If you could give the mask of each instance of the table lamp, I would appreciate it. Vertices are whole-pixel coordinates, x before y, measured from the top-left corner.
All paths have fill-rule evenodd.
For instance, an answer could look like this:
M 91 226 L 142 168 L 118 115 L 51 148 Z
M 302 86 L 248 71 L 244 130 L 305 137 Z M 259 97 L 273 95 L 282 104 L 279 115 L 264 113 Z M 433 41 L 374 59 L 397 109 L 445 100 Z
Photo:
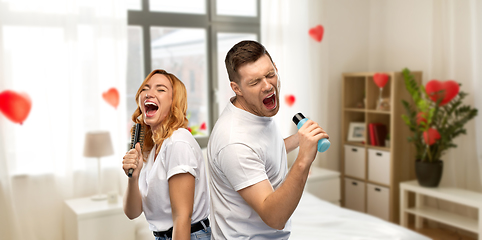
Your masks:
M 110 133 L 106 131 L 95 131 L 91 132 L 86 133 L 84 149 L 84 157 L 97 157 L 98 173 L 98 194 L 91 197 L 92 200 L 105 200 L 107 195 L 103 195 L 101 191 L 102 184 L 101 171 L 101 165 L 100 158 L 106 156 L 112 155 L 114 153 L 111 140 Z

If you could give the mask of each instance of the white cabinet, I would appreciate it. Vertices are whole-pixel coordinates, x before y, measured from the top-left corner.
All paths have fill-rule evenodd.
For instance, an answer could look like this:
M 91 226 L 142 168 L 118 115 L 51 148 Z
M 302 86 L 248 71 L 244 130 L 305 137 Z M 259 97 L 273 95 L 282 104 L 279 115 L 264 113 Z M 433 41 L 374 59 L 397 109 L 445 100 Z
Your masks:
M 352 179 L 349 178 L 345 178 L 345 207 L 354 210 L 362 212 L 365 212 L 365 182 Z
M 65 201 L 64 212 L 64 240 L 103 240 L 107 239 L 126 240 L 135 240 L 135 224 L 124 215 L 122 204 L 122 199 L 119 195 L 115 204 L 109 204 L 106 200 L 102 201 L 94 201 L 89 198 L 82 198 L 69 200 Z
M 390 185 L 390 175 L 391 171 L 390 160 L 390 152 L 381 150 L 372 149 L 368 149 L 368 178 L 370 181 L 388 185 Z
M 317 167 L 312 167 L 310 174 L 307 181 L 305 189 L 310 193 L 321 199 L 328 201 L 337 205 L 340 205 L 340 201 L 341 197 L 340 192 L 340 181 L 339 172 Z
M 371 215 L 376 216 L 382 219 L 389 221 L 389 189 L 387 188 L 372 184 L 367 184 L 367 213 Z
M 345 175 L 362 179 L 366 178 L 365 177 L 365 170 L 366 172 L 365 163 L 365 149 L 364 147 L 360 147 L 349 145 L 345 145 Z

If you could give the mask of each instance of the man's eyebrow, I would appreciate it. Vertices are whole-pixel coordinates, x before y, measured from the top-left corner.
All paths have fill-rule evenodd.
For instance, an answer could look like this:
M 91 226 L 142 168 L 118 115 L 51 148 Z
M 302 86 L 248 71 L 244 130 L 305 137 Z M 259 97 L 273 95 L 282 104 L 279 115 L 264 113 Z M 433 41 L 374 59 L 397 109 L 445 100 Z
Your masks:
M 264 76 L 265 77 L 271 74 L 274 74 L 275 72 L 274 68 L 273 70 L 268 71 Z M 248 82 L 252 82 L 257 81 L 263 78 L 259 77 L 257 78 L 252 79 Z

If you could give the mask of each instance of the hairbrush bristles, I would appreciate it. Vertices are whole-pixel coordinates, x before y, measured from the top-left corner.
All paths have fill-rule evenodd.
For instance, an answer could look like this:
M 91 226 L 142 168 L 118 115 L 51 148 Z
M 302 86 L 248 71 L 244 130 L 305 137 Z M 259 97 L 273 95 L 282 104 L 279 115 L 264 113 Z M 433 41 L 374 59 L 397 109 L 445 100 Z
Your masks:
M 138 124 L 133 125 L 131 129 L 131 144 L 130 149 L 131 149 L 135 148 L 135 144 L 138 142 L 140 143 L 141 149 L 141 150 L 143 149 L 143 145 L 145 134 L 145 128 L 142 124 L 136 123 Z M 137 130 L 137 134 L 136 136 L 136 132 Z
M 142 124 L 138 123 L 136 123 L 131 129 L 131 149 L 135 148 L 135 146 L 138 142 L 140 143 L 141 151 L 142 152 L 143 145 L 145 132 L 143 127 Z M 129 177 L 132 177 L 133 169 L 129 169 L 128 174 Z

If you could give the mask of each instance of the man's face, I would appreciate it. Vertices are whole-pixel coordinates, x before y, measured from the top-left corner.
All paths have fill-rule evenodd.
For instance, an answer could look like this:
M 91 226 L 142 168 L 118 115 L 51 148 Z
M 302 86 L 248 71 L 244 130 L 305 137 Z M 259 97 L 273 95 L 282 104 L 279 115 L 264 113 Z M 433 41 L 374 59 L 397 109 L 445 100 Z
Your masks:
M 264 55 L 255 62 L 244 65 L 237 70 L 240 77 L 239 84 L 231 81 L 231 86 L 233 90 L 237 95 L 235 105 L 255 115 L 265 117 L 271 117 L 277 114 L 279 107 L 279 80 L 276 67 L 273 64 L 267 55 Z

